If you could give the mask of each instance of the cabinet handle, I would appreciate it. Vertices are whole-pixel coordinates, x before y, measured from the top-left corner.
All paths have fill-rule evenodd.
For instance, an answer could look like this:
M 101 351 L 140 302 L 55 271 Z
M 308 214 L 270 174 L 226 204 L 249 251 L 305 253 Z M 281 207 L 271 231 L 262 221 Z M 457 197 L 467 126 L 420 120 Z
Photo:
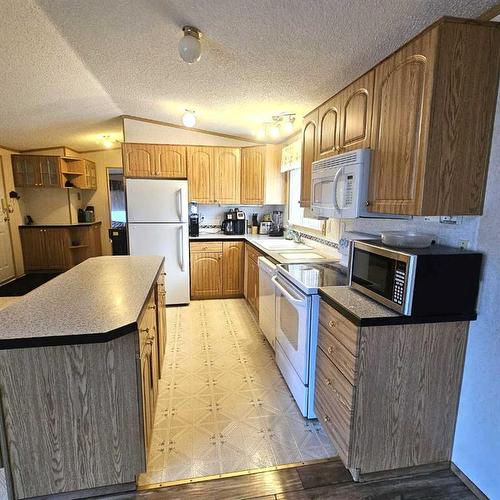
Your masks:
M 334 348 L 333 346 L 329 346 L 327 350 L 329 354 L 332 354 L 334 352 Z
M 336 326 L 336 322 L 334 320 L 330 320 L 329 322 L 329 326 L 332 328 L 335 328 Z
M 331 419 L 330 418 L 328 415 L 324 415 L 323 419 L 325 423 L 326 422 L 330 422 Z
M 154 310 L 156 309 L 156 305 L 152 305 L 147 308 L 150 310 Z
M 141 332 L 149 333 L 150 329 L 148 328 L 144 328 L 146 329 L 140 329 L 140 333 Z
M 331 385 L 331 380 L 329 378 L 325 377 L 324 381 L 326 385 Z

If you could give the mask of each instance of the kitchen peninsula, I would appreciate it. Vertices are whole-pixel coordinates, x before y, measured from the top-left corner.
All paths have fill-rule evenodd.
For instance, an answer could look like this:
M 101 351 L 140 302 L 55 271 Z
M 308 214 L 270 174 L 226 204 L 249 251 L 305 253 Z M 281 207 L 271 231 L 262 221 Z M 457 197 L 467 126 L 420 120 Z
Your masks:
M 163 258 L 119 256 L 91 258 L 28 294 L 18 302 L 0 312 L 0 444 L 11 498 L 25 498 L 69 492 L 71 498 L 135 489 L 136 476 L 145 470 L 147 450 L 165 339 L 165 311 Z

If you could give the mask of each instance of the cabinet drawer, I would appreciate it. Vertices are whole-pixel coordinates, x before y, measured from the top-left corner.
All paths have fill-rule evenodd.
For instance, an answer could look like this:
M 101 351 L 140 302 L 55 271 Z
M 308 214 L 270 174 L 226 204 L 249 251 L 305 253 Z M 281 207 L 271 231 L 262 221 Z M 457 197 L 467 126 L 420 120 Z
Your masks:
M 315 381 L 315 409 L 316 415 L 328 433 L 332 438 L 346 464 L 349 449 L 354 388 L 335 366 L 321 349 L 317 349 L 317 361 Z
M 355 385 L 356 366 L 357 358 L 329 331 L 320 324 L 318 334 L 318 346 L 325 354 L 337 367 L 351 384 Z
M 352 323 L 346 318 L 323 300 L 320 303 L 320 309 L 319 320 L 320 324 L 348 349 L 354 356 L 358 356 L 358 346 L 359 330 L 357 326 Z
M 215 241 L 213 242 L 191 242 L 190 246 L 191 252 L 223 252 L 223 241 Z

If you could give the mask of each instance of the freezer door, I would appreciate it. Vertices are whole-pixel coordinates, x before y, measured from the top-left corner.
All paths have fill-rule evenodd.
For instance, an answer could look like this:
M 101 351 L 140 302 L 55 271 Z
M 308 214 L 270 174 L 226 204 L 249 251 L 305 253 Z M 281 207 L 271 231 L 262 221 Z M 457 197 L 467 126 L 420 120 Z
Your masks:
M 159 255 L 165 257 L 164 269 L 166 273 L 165 282 L 167 305 L 184 304 L 189 303 L 190 299 L 189 266 L 189 252 L 188 225 L 183 223 L 179 224 L 132 224 L 128 223 L 130 255 Z
M 128 221 L 132 223 L 137 222 L 188 222 L 188 188 L 187 181 L 181 180 L 139 179 L 127 179 L 126 184 L 127 213 Z

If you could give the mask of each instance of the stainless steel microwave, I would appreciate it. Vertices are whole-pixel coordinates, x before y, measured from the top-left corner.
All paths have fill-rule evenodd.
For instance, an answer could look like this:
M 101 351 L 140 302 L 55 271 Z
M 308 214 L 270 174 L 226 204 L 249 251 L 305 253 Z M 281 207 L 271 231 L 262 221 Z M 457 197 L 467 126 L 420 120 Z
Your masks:
M 382 304 L 404 315 L 419 316 L 430 316 L 454 314 L 470 315 L 475 313 L 480 277 L 482 254 L 439 245 L 434 245 L 425 249 L 401 249 L 387 246 L 378 241 L 355 241 L 352 246 L 349 265 L 349 284 L 353 288 Z

